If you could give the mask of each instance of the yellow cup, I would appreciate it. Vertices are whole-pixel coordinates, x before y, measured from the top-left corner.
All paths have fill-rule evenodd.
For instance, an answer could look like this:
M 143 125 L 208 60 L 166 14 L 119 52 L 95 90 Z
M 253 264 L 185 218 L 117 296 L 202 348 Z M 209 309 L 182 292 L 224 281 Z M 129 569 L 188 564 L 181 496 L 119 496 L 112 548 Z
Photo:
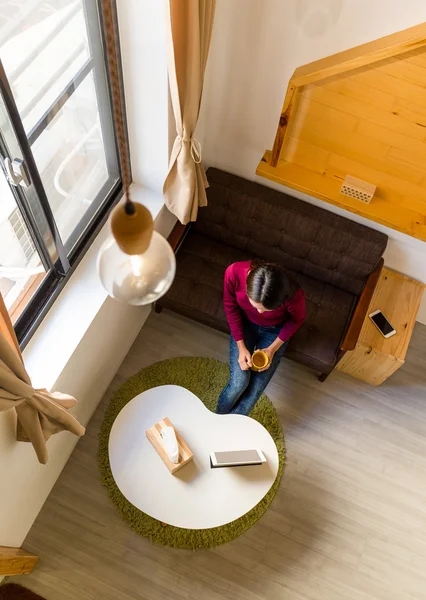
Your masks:
M 265 368 L 268 364 L 269 363 L 269 359 L 266 353 L 260 350 L 257 350 L 253 353 L 252 358 L 252 370 L 254 371 L 258 371 Z

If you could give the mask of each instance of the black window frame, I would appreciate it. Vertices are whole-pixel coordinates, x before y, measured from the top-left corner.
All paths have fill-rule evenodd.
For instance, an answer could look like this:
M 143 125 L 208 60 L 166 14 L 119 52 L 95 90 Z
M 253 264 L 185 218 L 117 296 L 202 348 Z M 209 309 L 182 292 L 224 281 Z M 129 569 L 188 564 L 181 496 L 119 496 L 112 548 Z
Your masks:
M 32 240 L 41 258 L 47 274 L 15 323 L 14 327 L 20 346 L 24 348 L 59 295 L 106 221 L 111 209 L 122 197 L 122 175 L 120 169 L 119 153 L 113 119 L 111 85 L 106 56 L 105 31 L 103 25 L 101 7 L 101 0 L 82 0 L 88 33 L 91 56 L 28 134 L 25 131 L 23 123 L 15 102 L 7 76 L 0 60 L 0 93 L 23 156 L 25 166 L 35 190 L 38 202 L 37 210 L 42 211 L 41 220 L 36 220 L 34 209 L 20 187 L 10 186 L 23 219 L 31 235 Z M 93 74 L 103 136 L 107 128 L 103 128 L 103 119 L 109 119 L 109 129 L 113 125 L 112 137 L 103 140 L 107 164 L 113 161 L 119 173 L 117 180 L 111 185 L 104 185 L 93 202 L 94 210 L 87 211 L 79 225 L 64 245 L 62 241 L 32 152 L 31 147 L 59 111 L 91 72 Z M 0 131 L 0 153 L 2 157 L 13 159 Z M 118 28 L 116 0 L 111 0 L 114 14 L 116 33 Z M 122 79 L 120 48 L 117 35 L 116 51 Z M 102 69 L 106 77 L 98 77 Z M 124 127 L 127 133 L 127 122 Z

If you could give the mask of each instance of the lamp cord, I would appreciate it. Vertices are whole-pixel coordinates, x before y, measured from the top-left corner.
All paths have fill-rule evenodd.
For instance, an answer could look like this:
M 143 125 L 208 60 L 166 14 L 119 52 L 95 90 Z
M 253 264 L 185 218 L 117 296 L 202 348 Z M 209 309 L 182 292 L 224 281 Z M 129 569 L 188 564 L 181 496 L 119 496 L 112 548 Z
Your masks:
M 135 213 L 135 207 L 130 196 L 131 172 L 127 149 L 127 141 L 124 120 L 123 100 L 124 96 L 120 74 L 118 60 L 117 44 L 116 41 L 118 34 L 116 30 L 115 18 L 111 0 L 101 0 L 101 7 L 105 37 L 106 53 L 111 89 L 113 117 L 115 128 L 120 167 L 122 178 L 125 201 L 124 207 L 126 214 L 131 215 Z

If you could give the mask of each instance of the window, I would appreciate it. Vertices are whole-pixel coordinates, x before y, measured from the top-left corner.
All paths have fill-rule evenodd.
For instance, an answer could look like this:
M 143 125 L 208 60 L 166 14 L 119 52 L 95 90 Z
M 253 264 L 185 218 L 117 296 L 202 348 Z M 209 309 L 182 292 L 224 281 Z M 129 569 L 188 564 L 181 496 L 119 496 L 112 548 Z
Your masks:
M 20 341 L 25 341 L 44 315 L 106 217 L 109 209 L 119 196 L 121 186 L 106 65 L 103 46 L 100 12 L 97 0 L 4 0 L 0 6 L 0 183 L 0 289 L 9 311 Z

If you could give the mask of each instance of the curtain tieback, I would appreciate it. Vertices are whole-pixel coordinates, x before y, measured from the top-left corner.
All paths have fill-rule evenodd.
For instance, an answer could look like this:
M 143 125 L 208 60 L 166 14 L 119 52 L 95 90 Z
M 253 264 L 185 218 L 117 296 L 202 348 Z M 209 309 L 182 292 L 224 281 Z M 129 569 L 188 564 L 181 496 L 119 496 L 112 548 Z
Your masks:
M 196 164 L 200 164 L 202 159 L 201 143 L 194 137 L 182 137 L 178 135 L 176 136 L 181 143 L 185 142 L 189 142 L 191 146 L 191 156 L 193 160 Z

